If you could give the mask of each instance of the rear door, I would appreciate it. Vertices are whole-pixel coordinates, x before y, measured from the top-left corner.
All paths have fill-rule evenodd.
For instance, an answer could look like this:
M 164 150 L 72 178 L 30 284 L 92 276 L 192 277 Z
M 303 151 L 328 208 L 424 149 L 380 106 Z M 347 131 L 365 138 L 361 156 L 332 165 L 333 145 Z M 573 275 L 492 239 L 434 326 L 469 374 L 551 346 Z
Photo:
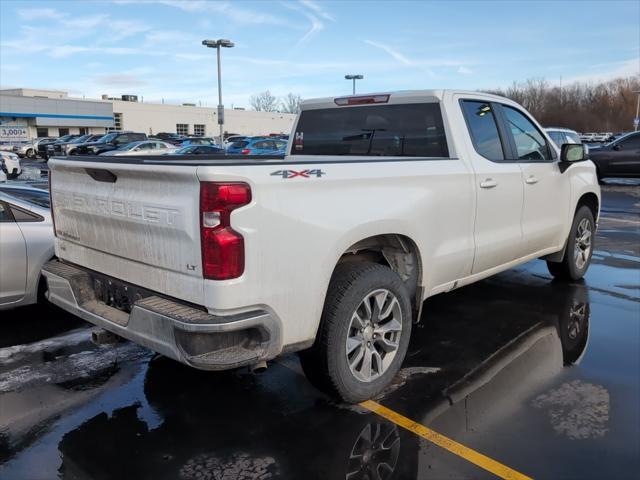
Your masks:
M 4 202 L 0 201 L 0 305 L 15 302 L 21 299 L 25 295 L 27 266 L 27 258 L 26 243 L 22 233 L 18 225 L 14 220 L 9 204 Z
M 521 220 L 523 201 L 523 187 L 521 170 L 518 162 L 508 158 L 509 148 L 505 133 L 500 127 L 493 103 L 481 100 L 460 98 L 460 102 L 470 138 L 468 150 L 475 174 L 476 190 L 476 215 L 474 235 L 475 245 L 475 254 L 472 272 L 474 274 L 505 264 L 517 258 L 522 250 L 523 237 L 521 227 Z
M 522 215 L 523 247 L 520 257 L 563 244 L 564 240 L 562 236 L 569 215 L 570 189 L 567 177 L 560 171 L 556 152 L 533 121 L 524 111 L 508 105 L 500 105 L 499 111 L 506 130 L 510 148 L 509 159 L 520 163 L 523 178 L 524 200 Z

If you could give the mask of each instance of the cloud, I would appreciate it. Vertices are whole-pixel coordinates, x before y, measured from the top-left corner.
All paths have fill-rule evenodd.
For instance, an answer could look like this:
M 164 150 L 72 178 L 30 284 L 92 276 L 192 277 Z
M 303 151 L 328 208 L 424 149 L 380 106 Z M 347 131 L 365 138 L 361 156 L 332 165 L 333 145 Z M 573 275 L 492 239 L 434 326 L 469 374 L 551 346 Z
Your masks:
M 566 84 L 576 82 L 582 82 L 586 83 L 593 82 L 605 81 L 617 78 L 636 77 L 640 76 L 640 56 L 626 60 L 614 62 L 595 64 L 589 67 L 592 72 L 580 75 L 566 77 L 562 82 Z
M 329 14 L 317 4 L 310 0 L 301 0 L 299 3 L 281 2 L 281 5 L 289 9 L 297 12 L 304 16 L 308 20 L 309 24 L 307 32 L 297 41 L 296 48 L 308 42 L 313 37 L 325 28 L 325 24 L 320 18 L 331 21 L 335 21 L 333 17 Z
M 237 3 L 233 3 L 226 1 L 192 0 L 116 0 L 115 4 L 151 4 L 162 5 L 179 9 L 186 12 L 202 14 L 212 13 L 222 15 L 228 19 L 243 24 L 258 24 L 281 25 L 288 25 L 286 19 L 277 16 L 241 6 Z
M 305 6 L 312 11 L 317 15 L 323 19 L 331 21 L 335 21 L 334 17 L 328 13 L 319 5 L 315 2 L 311 0 L 301 0 L 300 3 Z
M 466 75 L 474 73 L 473 70 L 469 69 L 469 68 L 462 65 L 458 67 L 457 72 L 458 73 L 464 75 Z
M 384 51 L 398 62 L 408 66 L 419 66 L 419 63 L 415 61 L 410 59 L 396 50 L 393 49 L 387 45 L 375 41 L 369 40 L 364 40 L 365 43 L 379 49 Z
M 61 19 L 67 15 L 54 9 L 48 8 L 29 8 L 27 9 L 20 9 L 16 10 L 17 13 L 20 19 L 25 20 L 30 20 L 53 19 Z

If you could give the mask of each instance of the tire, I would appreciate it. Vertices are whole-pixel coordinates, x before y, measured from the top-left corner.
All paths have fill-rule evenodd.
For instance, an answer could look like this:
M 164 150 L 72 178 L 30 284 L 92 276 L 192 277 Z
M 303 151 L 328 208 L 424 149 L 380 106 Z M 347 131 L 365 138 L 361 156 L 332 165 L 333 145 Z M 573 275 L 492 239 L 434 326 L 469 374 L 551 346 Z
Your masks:
M 412 312 L 408 293 L 400 277 L 388 267 L 368 262 L 342 264 L 337 267 L 331 280 L 324 306 L 319 329 L 314 345 L 310 349 L 300 353 L 302 368 L 309 381 L 321 391 L 350 403 L 356 403 L 373 397 L 383 391 L 397 373 L 407 352 L 412 323 Z M 351 352 L 347 353 L 347 339 L 350 339 Z M 363 319 L 361 324 L 356 318 Z
M 33 149 L 28 149 L 25 154 L 27 158 L 31 159 L 35 159 L 36 157 L 36 156 Z
M 593 251 L 593 242 L 595 234 L 595 224 L 592 212 L 587 206 L 582 206 L 577 211 L 571 227 L 564 256 L 561 262 L 553 262 L 547 261 L 547 266 L 550 274 L 559 279 L 575 281 L 583 277 L 589 267 Z M 588 227 L 588 240 L 584 229 Z
M 7 173 L 7 178 L 10 179 L 15 179 L 21 174 L 17 172 L 17 169 L 13 169 L 12 173 Z

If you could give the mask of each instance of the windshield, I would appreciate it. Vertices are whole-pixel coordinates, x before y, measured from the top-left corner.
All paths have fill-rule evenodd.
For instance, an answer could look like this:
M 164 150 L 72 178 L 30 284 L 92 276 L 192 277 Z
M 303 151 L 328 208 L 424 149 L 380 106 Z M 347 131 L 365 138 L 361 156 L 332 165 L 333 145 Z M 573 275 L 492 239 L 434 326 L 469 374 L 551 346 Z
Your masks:
M 110 141 L 116 137 L 117 135 L 117 133 L 110 133 L 112 134 L 108 134 L 100 138 L 97 142 L 100 143 L 106 143 Z
M 82 136 L 72 140 L 70 143 L 82 143 L 91 137 L 89 136 L 91 135 L 84 135 Z
M 46 208 L 50 208 L 50 200 L 48 191 L 44 190 L 19 189 L 13 188 L 0 187 L 0 191 L 12 196 L 15 198 L 23 200 L 37 206 Z

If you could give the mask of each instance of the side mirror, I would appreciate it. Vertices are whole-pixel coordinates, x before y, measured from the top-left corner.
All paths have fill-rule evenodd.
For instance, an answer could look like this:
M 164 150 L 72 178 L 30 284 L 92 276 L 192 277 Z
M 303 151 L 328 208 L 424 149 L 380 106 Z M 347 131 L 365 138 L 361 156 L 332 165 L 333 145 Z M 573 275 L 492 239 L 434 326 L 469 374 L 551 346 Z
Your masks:
M 580 144 L 563 144 L 561 148 L 560 162 L 559 165 L 562 173 L 567 170 L 572 163 L 578 162 L 585 161 L 589 159 L 588 148 L 586 145 Z

